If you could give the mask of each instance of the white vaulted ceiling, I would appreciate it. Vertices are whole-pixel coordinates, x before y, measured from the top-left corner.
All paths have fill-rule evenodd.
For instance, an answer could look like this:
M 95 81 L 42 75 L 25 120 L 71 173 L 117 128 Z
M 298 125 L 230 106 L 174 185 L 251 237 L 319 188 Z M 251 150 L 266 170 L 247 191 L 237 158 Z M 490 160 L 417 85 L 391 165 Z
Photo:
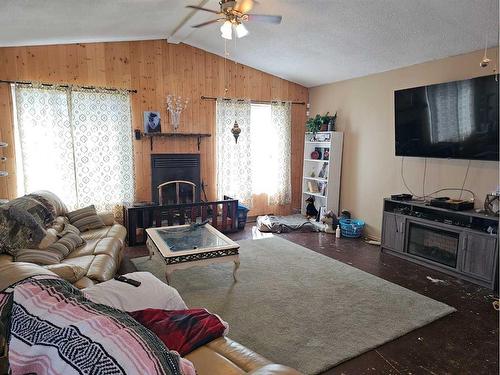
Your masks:
M 484 34 L 488 34 L 489 46 L 498 46 L 498 0 L 259 0 L 252 13 L 283 14 L 282 25 L 273 25 L 253 23 L 246 26 L 251 33 L 245 38 L 228 42 L 230 59 L 309 87 L 331 82 L 357 77 L 480 49 L 484 47 Z M 185 5 L 202 5 L 213 10 L 218 8 L 217 0 L 0 0 L 0 46 L 9 46 L 154 39 L 166 38 L 172 42 L 182 42 L 220 55 L 224 55 L 224 41 L 220 36 L 217 24 L 200 29 L 192 29 L 191 25 L 211 19 L 212 14 L 186 9 Z

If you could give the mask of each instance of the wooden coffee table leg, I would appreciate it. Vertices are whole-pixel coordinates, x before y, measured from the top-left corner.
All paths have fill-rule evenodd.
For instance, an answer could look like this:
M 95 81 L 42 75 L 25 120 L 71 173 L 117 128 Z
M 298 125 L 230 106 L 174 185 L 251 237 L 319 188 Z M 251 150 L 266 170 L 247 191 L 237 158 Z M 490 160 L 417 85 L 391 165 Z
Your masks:
M 240 261 L 239 258 L 236 258 L 234 261 L 233 277 L 234 281 L 237 281 L 236 275 L 236 271 L 237 271 L 240 265 Z
M 167 267 L 165 274 L 166 280 L 168 285 L 172 284 L 171 283 L 171 277 L 172 271 L 169 271 Z

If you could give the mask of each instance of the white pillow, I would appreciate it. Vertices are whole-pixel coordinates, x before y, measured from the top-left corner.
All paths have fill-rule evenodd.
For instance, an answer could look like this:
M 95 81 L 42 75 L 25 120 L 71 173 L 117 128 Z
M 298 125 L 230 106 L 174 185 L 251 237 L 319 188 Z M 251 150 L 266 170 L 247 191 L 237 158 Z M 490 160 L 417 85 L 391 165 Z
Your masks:
M 168 310 L 178 310 L 187 309 L 187 306 L 180 296 L 176 289 L 169 286 L 158 279 L 152 274 L 148 272 L 135 272 L 123 275 L 124 276 L 141 282 L 141 286 L 137 287 L 112 279 L 89 287 L 82 290 L 87 298 L 93 302 L 106 305 L 128 312 L 152 308 Z

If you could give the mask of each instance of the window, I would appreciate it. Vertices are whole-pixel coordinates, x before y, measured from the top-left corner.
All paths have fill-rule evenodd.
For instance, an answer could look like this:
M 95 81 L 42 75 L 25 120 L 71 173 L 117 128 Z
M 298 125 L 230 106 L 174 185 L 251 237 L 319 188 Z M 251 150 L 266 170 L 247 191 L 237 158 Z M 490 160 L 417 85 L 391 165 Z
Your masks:
M 72 209 L 93 204 L 100 210 L 109 210 L 125 201 L 132 201 L 134 196 L 134 176 L 130 100 L 128 93 L 80 89 L 35 87 L 24 85 L 14 85 L 13 90 L 15 116 L 18 189 L 20 194 L 40 190 L 49 190 L 54 192 Z
M 267 194 L 269 205 L 281 205 L 290 203 L 291 198 L 290 167 L 291 120 L 290 115 L 290 103 L 256 104 L 238 101 L 217 100 L 217 182 L 219 199 L 224 195 L 233 196 L 248 205 L 252 206 L 252 196 L 259 194 Z M 236 144 L 231 132 L 235 119 L 242 130 Z

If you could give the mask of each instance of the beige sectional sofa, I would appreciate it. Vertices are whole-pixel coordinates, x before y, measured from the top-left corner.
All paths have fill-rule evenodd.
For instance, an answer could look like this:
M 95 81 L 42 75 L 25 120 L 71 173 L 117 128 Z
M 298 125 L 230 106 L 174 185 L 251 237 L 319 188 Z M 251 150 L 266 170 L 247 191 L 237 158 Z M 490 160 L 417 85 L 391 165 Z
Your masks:
M 101 213 L 97 215 L 102 219 L 105 226 L 100 228 L 87 230 L 79 234 L 85 240 L 84 244 L 76 248 L 72 251 L 57 264 L 45 265 L 43 267 L 57 274 L 80 289 L 108 280 L 114 277 L 120 265 L 122 258 L 122 253 L 125 243 L 126 231 L 125 227 L 115 221 L 112 213 Z M 67 210 L 62 202 L 53 193 L 50 198 L 59 200 L 55 203 L 57 214 L 57 221 L 49 228 L 46 231 L 52 230 L 52 233 L 60 233 L 64 227 L 61 223 L 69 222 L 65 216 Z M 8 254 L 0 254 L 0 265 L 15 261 L 14 257 Z

